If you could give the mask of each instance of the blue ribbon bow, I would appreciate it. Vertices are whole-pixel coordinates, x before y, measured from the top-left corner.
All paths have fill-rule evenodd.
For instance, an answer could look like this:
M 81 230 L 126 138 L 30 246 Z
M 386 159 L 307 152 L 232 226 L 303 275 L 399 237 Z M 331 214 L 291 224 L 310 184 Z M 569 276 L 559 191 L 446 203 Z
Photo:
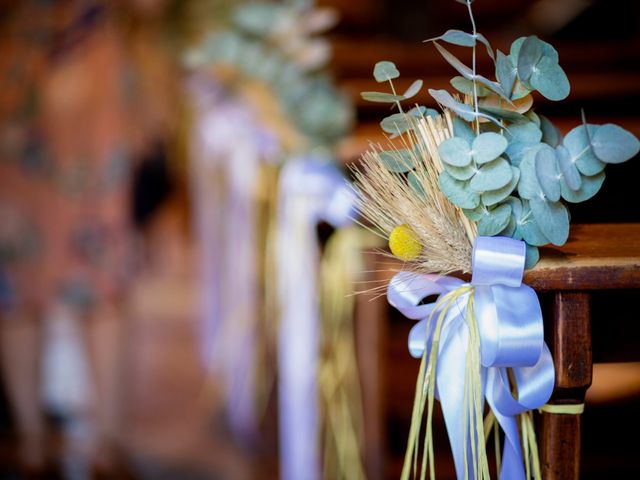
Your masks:
M 418 321 L 409 334 L 409 349 L 412 356 L 420 358 L 430 346 L 435 322 L 428 322 L 434 309 L 442 309 L 436 303 L 420 304 L 424 298 L 434 295 L 444 295 L 461 287 L 473 286 L 474 295 L 473 308 L 480 336 L 481 383 L 484 395 L 505 434 L 505 440 L 500 480 L 525 479 L 522 452 L 515 415 L 540 407 L 548 401 L 553 390 L 555 377 L 552 357 L 543 339 L 543 321 L 540 305 L 535 291 L 522 283 L 525 259 L 525 243 L 507 237 L 478 237 L 473 247 L 472 278 L 470 284 L 452 277 L 401 272 L 394 276 L 388 287 L 388 301 L 406 317 Z M 436 397 L 440 400 L 446 424 L 458 478 L 465 478 L 464 446 L 469 440 L 463 421 L 465 369 L 469 332 L 464 316 L 470 292 L 459 297 L 445 315 L 437 355 L 436 380 Z M 511 367 L 517 388 L 518 398 L 512 396 L 507 370 Z

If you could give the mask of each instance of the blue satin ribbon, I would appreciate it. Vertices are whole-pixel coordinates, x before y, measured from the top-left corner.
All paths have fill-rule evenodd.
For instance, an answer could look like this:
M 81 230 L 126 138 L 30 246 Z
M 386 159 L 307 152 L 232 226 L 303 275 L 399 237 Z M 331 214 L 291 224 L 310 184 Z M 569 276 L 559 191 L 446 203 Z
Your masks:
M 506 436 L 499 479 L 506 480 L 526 479 L 516 415 L 539 407 L 547 403 L 553 390 L 555 378 L 552 356 L 543 339 L 543 320 L 540 305 L 535 291 L 522 282 L 525 258 L 525 243 L 507 237 L 477 237 L 473 250 L 472 277 L 470 284 L 452 277 L 401 272 L 394 276 L 388 287 L 388 301 L 409 319 L 419 320 L 409 334 L 409 349 L 412 356 L 420 358 L 430 346 L 435 321 L 428 321 L 437 304 L 420 304 L 424 298 L 434 295 L 440 296 L 464 286 L 473 285 L 474 297 L 473 306 L 480 336 L 482 391 Z M 454 306 L 445 315 L 440 339 L 436 369 L 436 396 L 440 400 L 454 458 L 458 478 L 464 478 L 464 446 L 469 440 L 463 421 L 465 369 L 465 358 L 469 341 L 469 331 L 464 317 L 470 293 L 466 293 L 457 299 Z M 506 368 L 512 368 L 519 398 L 512 395 Z M 469 466 L 471 464 L 470 449 L 467 449 Z

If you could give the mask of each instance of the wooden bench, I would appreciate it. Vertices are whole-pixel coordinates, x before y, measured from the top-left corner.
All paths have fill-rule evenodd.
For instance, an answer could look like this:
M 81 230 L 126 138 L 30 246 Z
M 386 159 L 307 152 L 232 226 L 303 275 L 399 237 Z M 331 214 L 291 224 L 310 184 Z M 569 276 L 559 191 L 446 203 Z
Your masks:
M 590 293 L 597 290 L 628 289 L 640 288 L 640 224 L 572 225 L 570 240 L 562 247 L 544 248 L 541 252 L 541 260 L 535 268 L 525 273 L 524 282 L 538 291 L 552 295 L 551 312 L 546 312 L 545 325 L 546 339 L 553 355 L 556 373 L 556 383 L 550 404 L 563 405 L 583 405 L 587 388 L 591 385 L 593 367 L 590 313 Z M 384 305 L 384 297 L 371 303 L 364 295 L 358 313 L 360 349 L 359 354 L 365 401 L 366 434 L 365 455 L 371 479 L 382 478 L 385 436 L 383 417 L 385 399 L 380 397 L 383 390 L 379 371 L 384 371 L 382 347 L 387 333 L 386 317 L 388 310 Z M 571 480 L 580 478 L 580 454 L 581 414 L 542 412 L 538 432 L 543 479 Z M 394 274 L 388 266 L 390 259 L 384 258 L 385 267 L 373 277 L 383 283 Z

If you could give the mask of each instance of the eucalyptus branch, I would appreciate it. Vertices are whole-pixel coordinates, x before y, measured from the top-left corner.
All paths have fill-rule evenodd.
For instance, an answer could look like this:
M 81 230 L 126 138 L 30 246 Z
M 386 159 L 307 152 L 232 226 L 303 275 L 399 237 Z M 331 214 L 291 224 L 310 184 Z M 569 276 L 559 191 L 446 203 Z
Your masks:
M 391 88 L 392 93 L 393 95 L 397 95 L 395 88 L 391 79 L 387 80 L 389 81 Z M 395 103 L 396 103 L 398 110 L 400 113 L 404 113 L 402 109 L 400 101 L 397 100 Z
M 480 134 L 479 118 L 478 114 L 479 114 L 478 100 L 477 87 L 476 74 L 477 76 L 476 67 L 476 56 L 477 34 L 476 26 L 471 7 L 472 0 L 466 0 L 466 3 L 470 19 L 472 26 L 472 33 L 474 37 L 474 42 L 472 50 L 472 68 L 473 76 L 472 80 L 473 86 L 473 104 L 476 117 L 475 116 L 476 126 L 476 134 Z

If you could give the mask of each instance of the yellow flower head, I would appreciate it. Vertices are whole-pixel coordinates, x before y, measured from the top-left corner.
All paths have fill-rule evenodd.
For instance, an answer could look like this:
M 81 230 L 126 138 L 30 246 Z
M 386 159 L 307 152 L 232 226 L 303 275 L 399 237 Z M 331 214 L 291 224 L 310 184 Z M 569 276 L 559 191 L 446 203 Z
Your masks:
M 403 225 L 396 226 L 389 235 L 389 246 L 393 255 L 404 261 L 410 261 L 416 259 L 420 254 L 422 250 L 422 247 L 414 231 L 407 224 L 401 224 Z

